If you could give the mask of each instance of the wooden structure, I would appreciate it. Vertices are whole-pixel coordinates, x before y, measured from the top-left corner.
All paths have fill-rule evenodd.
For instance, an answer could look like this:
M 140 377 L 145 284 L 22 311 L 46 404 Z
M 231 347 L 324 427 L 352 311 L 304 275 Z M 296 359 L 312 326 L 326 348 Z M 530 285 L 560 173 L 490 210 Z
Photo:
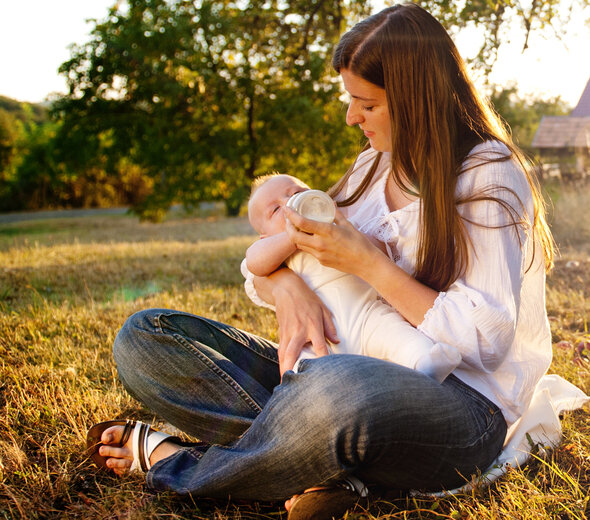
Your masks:
M 542 119 L 532 143 L 533 148 L 539 150 L 544 176 L 559 176 L 565 179 L 583 179 L 590 176 L 590 80 L 589 80 L 578 103 L 569 116 L 547 116 Z

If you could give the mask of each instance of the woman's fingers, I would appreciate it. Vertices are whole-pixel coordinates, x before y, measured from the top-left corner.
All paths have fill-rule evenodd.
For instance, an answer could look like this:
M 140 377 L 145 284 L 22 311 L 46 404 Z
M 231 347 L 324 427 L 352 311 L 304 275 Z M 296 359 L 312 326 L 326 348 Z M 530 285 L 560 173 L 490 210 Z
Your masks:
M 333 231 L 333 224 L 324 223 L 305 218 L 289 208 L 285 208 L 286 225 L 286 229 L 292 241 L 299 245 L 307 245 L 312 246 L 316 241 L 318 237 L 329 236 Z
M 286 229 L 290 238 L 299 250 L 309 253 L 315 257 L 322 265 L 362 277 L 366 273 L 370 271 L 377 255 L 382 253 L 381 249 L 374 244 L 371 239 L 356 229 L 344 216 L 341 212 L 337 210 L 335 224 L 327 224 L 314 222 L 304 218 L 292 211 L 287 214 L 287 222 Z
M 340 341 L 338 336 L 336 327 L 331 313 L 325 307 L 323 310 L 323 329 L 325 338 L 332 343 L 339 343 Z
M 336 338 L 336 330 L 330 319 L 330 330 L 325 330 L 326 319 L 321 317 L 317 323 L 309 316 L 305 323 L 288 330 L 279 330 L 279 364 L 281 375 L 288 370 L 292 370 L 302 350 L 306 347 L 310 346 L 317 357 L 325 356 L 329 354 L 328 345 L 325 334 L 329 333 L 334 338 Z
M 340 209 L 336 208 L 335 220 L 334 221 L 337 225 L 344 226 L 352 226 L 352 225 L 344 215 Z
M 328 345 L 324 335 L 325 331 L 312 326 L 309 334 L 304 333 L 305 328 L 301 328 L 294 335 L 284 334 L 280 334 L 279 351 L 279 363 L 281 376 L 286 370 L 292 370 L 303 348 L 310 346 L 318 358 L 329 354 Z

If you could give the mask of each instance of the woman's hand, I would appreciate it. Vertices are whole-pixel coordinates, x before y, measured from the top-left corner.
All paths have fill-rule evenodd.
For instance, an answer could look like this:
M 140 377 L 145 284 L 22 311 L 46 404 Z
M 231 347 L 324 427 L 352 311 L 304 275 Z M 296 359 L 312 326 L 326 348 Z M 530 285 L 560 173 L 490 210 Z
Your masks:
M 288 269 L 281 269 L 266 278 L 256 278 L 255 285 L 258 293 L 267 300 L 271 300 L 275 306 L 279 332 L 279 362 L 281 375 L 286 371 L 292 369 L 304 347 L 311 346 L 315 354 L 319 357 L 329 354 L 326 340 L 335 343 L 339 342 L 331 313 L 319 298 L 298 275 Z
M 422 322 L 426 313 L 433 305 L 439 293 L 419 282 L 390 259 L 383 250 L 348 222 L 341 212 L 337 211 L 335 225 L 316 222 L 305 218 L 286 207 L 284 211 L 287 219 L 286 231 L 297 248 L 313 255 L 324 265 L 359 277 L 373 287 L 379 295 L 401 314 L 411 325 L 416 326 Z
M 309 253 L 316 257 L 321 264 L 347 273 L 354 274 L 366 280 L 369 275 L 378 255 L 386 255 L 367 236 L 357 230 L 343 215 L 338 209 L 336 213 L 335 225 L 317 222 L 303 217 L 289 208 L 284 209 L 287 220 L 286 230 L 292 242 L 296 245 L 298 249 Z

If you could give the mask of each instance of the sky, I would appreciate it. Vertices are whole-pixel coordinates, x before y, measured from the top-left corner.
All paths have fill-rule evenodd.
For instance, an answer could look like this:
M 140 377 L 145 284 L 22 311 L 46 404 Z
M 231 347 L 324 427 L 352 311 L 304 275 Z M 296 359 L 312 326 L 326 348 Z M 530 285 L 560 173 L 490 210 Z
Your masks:
M 70 57 L 69 44 L 88 42 L 91 25 L 85 21 L 90 18 L 103 19 L 115 0 L 0 0 L 0 95 L 30 102 L 41 102 L 52 92 L 66 92 L 66 82 L 57 72 L 58 67 Z M 572 106 L 576 104 L 590 76 L 590 27 L 583 22 L 590 19 L 590 8 L 576 17 L 563 40 L 536 36 L 530 42 L 530 49 L 522 53 L 522 40 L 517 34 L 514 38 L 514 44 L 503 49 L 491 78 L 495 82 L 501 84 L 516 83 L 521 93 L 546 98 L 559 96 Z M 464 58 L 474 53 L 474 35 L 465 30 L 455 40 Z M 372 0 L 377 9 L 383 4 L 383 0 Z

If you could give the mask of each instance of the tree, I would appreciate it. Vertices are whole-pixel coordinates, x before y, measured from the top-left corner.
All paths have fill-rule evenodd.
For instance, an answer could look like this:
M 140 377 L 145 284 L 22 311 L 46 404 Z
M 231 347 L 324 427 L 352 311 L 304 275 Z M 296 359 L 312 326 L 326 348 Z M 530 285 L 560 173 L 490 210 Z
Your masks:
M 67 161 L 79 166 L 100 155 L 109 157 L 111 166 L 124 157 L 141 166 L 154 182 L 153 192 L 135 208 L 143 216 L 158 215 L 175 200 L 189 205 L 207 198 L 225 200 L 229 214 L 235 214 L 247 195 L 251 179 L 271 168 L 306 167 L 306 171 L 292 173 L 314 177 L 314 185 L 321 184 L 341 164 L 308 157 L 316 142 L 331 142 L 330 159 L 342 158 L 355 136 L 343 128 L 344 122 L 327 124 L 338 106 L 339 85 L 327 73 L 331 46 L 343 29 L 346 18 L 367 13 L 362 0 L 328 0 L 252 3 L 225 1 L 196 2 L 180 0 L 132 0 L 116 3 L 105 20 L 95 25 L 90 42 L 74 47 L 71 59 L 60 68 L 67 76 L 71 93 L 55 104 L 54 114 L 64 121 L 59 139 Z
M 328 67 L 332 46 L 344 29 L 369 13 L 368 0 L 119 0 L 103 21 L 96 22 L 89 41 L 73 48 L 71 58 L 60 67 L 68 79 L 70 94 L 55 102 L 53 113 L 61 122 L 55 145 L 69 171 L 82 175 L 98 162 L 104 170 L 106 182 L 119 183 L 119 164 L 131 165 L 145 176 L 143 195 L 136 198 L 135 210 L 146 218 L 159 218 L 174 201 L 191 206 L 204 199 L 225 201 L 229 214 L 235 214 L 247 195 L 252 178 L 275 169 L 298 175 L 320 189 L 341 175 L 358 145 L 358 134 L 346 128 L 339 100 L 339 85 Z M 419 0 L 453 32 L 472 25 L 482 29 L 482 47 L 477 59 L 484 69 L 491 68 L 509 23 L 522 23 L 526 47 L 530 33 L 565 23 L 557 0 L 536 0 L 526 5 L 509 1 Z M 568 6 L 588 6 L 590 0 L 568 0 Z
M 523 53 L 528 47 L 531 34 L 552 32 L 558 39 L 564 35 L 572 16 L 578 15 L 590 6 L 590 0 L 532 0 L 528 1 L 516 0 L 418 0 L 417 2 L 432 13 L 452 34 L 469 27 L 480 29 L 481 47 L 473 62 L 476 67 L 482 69 L 485 74 L 490 72 L 495 62 L 498 50 L 502 44 L 510 41 L 509 29 L 520 28 L 523 42 Z
M 31 120 L 37 124 L 42 124 L 48 120 L 48 111 L 46 107 L 41 104 L 35 103 L 25 103 L 0 95 L 0 110 L 2 110 L 14 119 L 25 123 Z
M 0 109 L 0 181 L 6 181 L 8 176 L 7 174 L 7 170 L 15 151 L 16 136 L 15 121 L 13 117 L 3 109 Z
M 48 121 L 48 110 L 39 104 L 24 103 L 0 95 L 0 209 L 14 206 L 12 189 L 16 167 L 21 151 L 24 131 L 28 124 L 42 125 Z

